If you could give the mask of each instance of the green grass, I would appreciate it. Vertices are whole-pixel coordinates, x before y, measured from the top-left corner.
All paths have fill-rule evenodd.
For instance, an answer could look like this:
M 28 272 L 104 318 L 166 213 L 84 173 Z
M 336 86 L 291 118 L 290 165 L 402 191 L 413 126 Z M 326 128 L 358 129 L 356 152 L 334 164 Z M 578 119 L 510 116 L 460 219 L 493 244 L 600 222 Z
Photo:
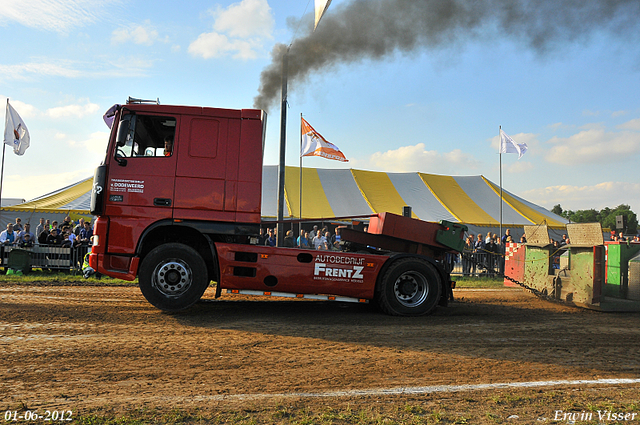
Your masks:
M 88 279 L 84 279 L 80 271 L 71 271 L 66 273 L 57 271 L 49 271 L 36 269 L 29 273 L 24 275 L 3 275 L 2 278 L 3 283 L 37 284 L 46 283 L 62 285 L 89 285 L 93 284 L 104 285 L 137 285 L 137 280 L 130 282 L 105 276 L 98 279 L 94 275 Z M 456 281 L 456 288 L 500 288 L 504 287 L 503 280 L 499 278 L 479 277 L 472 277 L 452 276 L 452 280 Z
M 452 280 L 456 282 L 456 288 L 504 288 L 504 279 L 497 277 L 492 278 L 490 277 L 483 277 L 451 276 Z
M 48 271 L 39 269 L 35 269 L 26 274 L 20 275 L 11 274 L 2 276 L 2 282 L 6 284 L 12 283 L 15 284 L 41 284 L 45 283 L 63 285 L 88 285 L 92 284 L 109 285 L 137 285 L 137 278 L 134 282 L 130 282 L 105 276 L 98 278 L 94 276 L 85 279 L 80 271 L 71 271 L 67 272 L 55 271 Z

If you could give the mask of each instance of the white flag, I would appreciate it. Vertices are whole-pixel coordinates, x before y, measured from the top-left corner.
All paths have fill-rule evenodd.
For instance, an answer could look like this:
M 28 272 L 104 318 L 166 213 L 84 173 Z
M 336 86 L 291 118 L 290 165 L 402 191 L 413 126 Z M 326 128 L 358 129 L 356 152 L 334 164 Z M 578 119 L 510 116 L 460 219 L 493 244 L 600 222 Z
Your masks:
M 526 143 L 518 144 L 508 135 L 500 128 L 500 139 L 501 137 L 500 145 L 500 149 L 499 153 L 517 153 L 519 156 L 519 160 L 523 155 L 527 151 L 528 147 Z
M 320 20 L 328 8 L 331 2 L 331 0 L 315 0 L 315 21 L 314 30 L 316 29 Z
M 7 101 L 5 124 L 4 143 L 12 147 L 16 155 L 23 155 L 30 144 L 30 139 L 29 132 L 23 120 L 19 115 Z

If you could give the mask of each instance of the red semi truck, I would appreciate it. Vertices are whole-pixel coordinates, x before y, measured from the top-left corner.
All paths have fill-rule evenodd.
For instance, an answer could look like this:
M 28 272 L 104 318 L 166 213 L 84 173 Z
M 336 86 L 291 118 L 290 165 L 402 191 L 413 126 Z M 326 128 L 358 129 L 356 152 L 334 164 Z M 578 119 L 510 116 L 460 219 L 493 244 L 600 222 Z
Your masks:
M 96 170 L 91 198 L 91 211 L 96 217 L 90 265 L 96 272 L 130 281 L 138 277 L 142 293 L 151 304 L 165 311 L 177 311 L 187 308 L 200 299 L 211 281 L 217 282 L 216 298 L 224 288 L 231 293 L 264 295 L 358 302 L 376 301 L 384 312 L 395 315 L 424 315 L 452 299 L 452 282 L 445 263 L 446 254 L 461 252 L 466 226 L 446 222 L 432 223 L 387 213 L 372 217 L 367 233 L 344 228 L 342 234 L 342 252 L 260 246 L 256 245 L 261 223 L 262 159 L 267 114 L 255 109 L 232 110 L 215 108 L 163 105 L 129 99 L 128 103 L 111 109 L 113 122 L 105 160 Z

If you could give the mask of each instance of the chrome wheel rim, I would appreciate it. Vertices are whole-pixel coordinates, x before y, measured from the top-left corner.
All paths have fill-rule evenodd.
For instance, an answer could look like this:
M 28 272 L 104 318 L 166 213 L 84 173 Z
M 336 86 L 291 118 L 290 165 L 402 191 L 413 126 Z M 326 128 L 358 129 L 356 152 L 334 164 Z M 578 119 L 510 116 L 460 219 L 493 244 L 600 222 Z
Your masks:
M 395 296 L 398 302 L 404 306 L 409 307 L 415 307 L 422 304 L 427 298 L 429 294 L 429 286 L 427 280 L 424 275 L 416 272 L 405 272 L 397 278 L 393 286 Z
M 193 274 L 191 269 L 187 263 L 179 259 L 168 259 L 158 264 L 154 270 L 152 283 L 155 288 L 165 296 L 169 298 L 177 298 L 186 292 L 191 286 L 193 279 Z

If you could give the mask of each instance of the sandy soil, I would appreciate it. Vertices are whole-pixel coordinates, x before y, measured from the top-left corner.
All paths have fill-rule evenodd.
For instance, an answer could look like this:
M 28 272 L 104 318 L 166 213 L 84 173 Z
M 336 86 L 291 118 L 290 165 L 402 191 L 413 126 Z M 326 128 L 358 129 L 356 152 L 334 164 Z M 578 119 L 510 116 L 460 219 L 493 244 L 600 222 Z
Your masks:
M 535 381 L 640 378 L 640 314 L 616 314 L 596 312 L 549 303 L 519 289 L 483 290 L 455 289 L 456 302 L 428 317 L 404 318 L 386 316 L 371 306 L 314 301 L 250 298 L 226 295 L 216 301 L 210 288 L 201 302 L 187 312 L 172 315 L 160 312 L 146 302 L 136 287 L 20 285 L 0 284 L 0 408 L 69 409 L 77 413 L 117 408 L 123 410 L 142 407 L 209 408 L 226 403 L 258 405 L 292 397 L 308 406 L 326 402 L 327 398 L 346 398 L 369 402 L 395 396 L 382 394 L 378 390 L 445 385 L 468 385 Z M 639 382 L 620 387 L 634 396 L 640 394 Z M 560 388 L 579 390 L 595 387 L 569 383 Z M 336 393 L 337 391 L 372 390 L 368 393 Z

